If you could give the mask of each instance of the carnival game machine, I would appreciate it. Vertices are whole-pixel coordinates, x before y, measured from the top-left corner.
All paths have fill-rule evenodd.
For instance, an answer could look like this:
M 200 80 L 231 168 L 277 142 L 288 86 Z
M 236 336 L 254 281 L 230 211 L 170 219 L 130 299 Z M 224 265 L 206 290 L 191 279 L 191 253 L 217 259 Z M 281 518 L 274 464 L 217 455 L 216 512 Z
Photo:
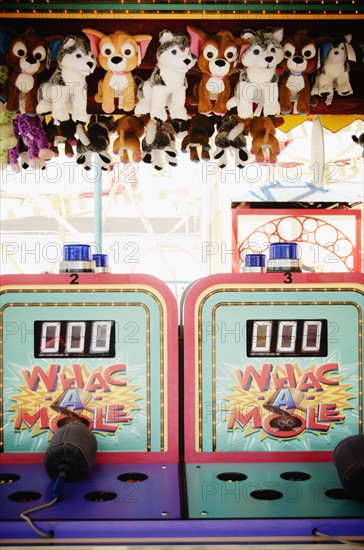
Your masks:
M 101 540 L 145 541 L 153 538 L 152 524 L 159 526 L 164 522 L 181 517 L 178 460 L 178 329 L 176 300 L 166 285 L 154 277 L 139 275 L 113 275 L 105 273 L 68 273 L 57 274 L 7 276 L 3 278 L 1 314 L 2 344 L 2 380 L 1 457 L 0 474 L 2 543 L 40 543 L 41 537 L 52 538 L 52 544 L 60 543 L 64 546 L 71 541 L 94 543 Z
M 363 465 L 364 460 L 362 395 L 363 391 L 362 358 L 363 275 L 358 273 L 291 273 L 239 273 L 215 275 L 199 280 L 188 289 L 183 304 L 185 378 L 185 449 L 188 516 L 192 519 L 203 519 L 218 538 L 218 524 L 225 532 L 225 542 L 281 542 L 286 543 L 330 541 L 337 539 L 363 542 L 364 538 Z M 348 449 L 351 442 L 357 446 L 353 453 Z

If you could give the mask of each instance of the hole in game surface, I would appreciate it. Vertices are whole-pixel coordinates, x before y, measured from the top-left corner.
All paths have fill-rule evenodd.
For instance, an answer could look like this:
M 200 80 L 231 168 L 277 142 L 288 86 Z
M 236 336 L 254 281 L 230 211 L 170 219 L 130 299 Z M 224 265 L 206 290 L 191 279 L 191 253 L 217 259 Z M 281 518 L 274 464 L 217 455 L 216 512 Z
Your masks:
M 119 480 L 128 483 L 132 483 L 145 481 L 149 477 L 145 474 L 141 473 L 126 473 L 124 474 L 120 474 L 118 477 Z
M 13 493 L 8 496 L 9 500 L 16 502 L 22 503 L 35 501 L 40 499 L 41 498 L 41 494 L 37 492 L 33 491 L 20 491 Z
M 282 478 L 286 480 L 293 481 L 302 481 L 310 479 L 311 477 L 310 475 L 304 472 L 296 471 L 287 471 L 289 472 L 284 472 L 279 476 Z
M 256 499 L 261 500 L 277 500 L 283 497 L 283 495 L 281 492 L 273 490 L 266 489 L 264 490 L 256 490 L 250 493 L 250 497 L 251 496 Z
M 2 473 L 4 474 L 0 474 L 0 484 L 5 484 L 12 483 L 21 479 L 21 476 L 17 474 L 7 473 Z
M 350 497 L 345 491 L 343 488 L 335 488 L 325 491 L 325 495 L 329 497 L 330 498 L 340 500 L 350 499 Z
M 228 482 L 239 482 L 247 479 L 247 475 L 237 472 L 224 472 L 217 475 L 217 479 Z
M 86 500 L 94 502 L 104 502 L 113 500 L 117 497 L 116 493 L 115 493 L 111 491 L 102 490 L 100 491 L 94 491 L 86 494 L 84 497 Z

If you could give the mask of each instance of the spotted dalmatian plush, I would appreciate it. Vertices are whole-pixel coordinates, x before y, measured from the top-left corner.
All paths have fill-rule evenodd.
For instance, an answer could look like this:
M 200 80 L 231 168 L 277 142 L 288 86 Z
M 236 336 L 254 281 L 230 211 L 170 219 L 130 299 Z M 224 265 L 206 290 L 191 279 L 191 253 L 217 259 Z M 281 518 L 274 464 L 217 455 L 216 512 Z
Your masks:
M 93 73 L 96 67 L 96 60 L 91 50 L 90 45 L 87 39 L 81 36 L 73 35 L 68 35 L 61 45 L 60 50 L 57 57 L 58 67 L 51 77 L 49 81 L 42 84 L 38 91 L 38 98 L 37 113 L 42 114 L 51 113 L 52 117 L 59 123 L 67 120 L 70 118 L 76 122 L 84 123 L 88 120 L 87 111 L 87 88 L 86 77 Z

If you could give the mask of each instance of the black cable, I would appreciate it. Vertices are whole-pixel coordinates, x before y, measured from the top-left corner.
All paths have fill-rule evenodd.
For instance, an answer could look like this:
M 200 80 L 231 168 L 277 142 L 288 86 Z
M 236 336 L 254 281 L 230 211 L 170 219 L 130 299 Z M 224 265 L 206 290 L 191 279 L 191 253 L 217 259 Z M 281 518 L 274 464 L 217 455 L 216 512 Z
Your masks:
M 36 533 L 41 536 L 47 538 L 52 538 L 54 535 L 54 531 L 45 532 L 39 529 L 34 523 L 28 516 L 29 514 L 49 507 L 56 503 L 61 497 L 66 477 L 66 471 L 61 471 L 56 479 L 52 495 L 53 499 L 47 503 L 30 509 L 25 511 L 20 514 L 20 518 L 25 520 Z

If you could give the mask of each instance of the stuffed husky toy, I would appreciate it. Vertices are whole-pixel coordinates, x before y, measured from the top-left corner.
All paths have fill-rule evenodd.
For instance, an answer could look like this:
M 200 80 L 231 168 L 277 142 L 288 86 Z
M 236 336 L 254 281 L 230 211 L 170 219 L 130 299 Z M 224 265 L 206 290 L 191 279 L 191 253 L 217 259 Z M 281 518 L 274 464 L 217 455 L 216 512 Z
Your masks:
M 253 115 L 253 104 L 257 104 L 254 115 L 274 116 L 280 112 L 280 106 L 278 98 L 278 75 L 276 69 L 277 65 L 281 62 L 284 56 L 281 43 L 283 38 L 283 28 L 278 28 L 272 31 L 266 31 L 260 30 L 255 32 L 251 30 L 244 31 L 241 36 L 244 41 L 248 41 L 248 46 L 243 46 L 242 51 L 241 62 L 244 67 L 240 72 L 238 84 L 236 86 L 233 98 L 228 101 L 228 110 L 237 107 L 238 114 L 242 119 Z
M 215 142 L 216 148 L 213 157 L 217 162 L 220 169 L 225 168 L 227 164 L 227 152 L 229 151 L 233 153 L 235 160 L 235 165 L 239 168 L 243 168 L 248 159 L 248 154 L 246 146 L 245 129 L 246 125 L 242 119 L 234 114 L 224 116 L 219 124 L 217 122 L 217 133 L 215 137 Z
M 37 112 L 41 114 L 50 113 L 57 124 L 70 118 L 76 122 L 87 123 L 87 88 L 86 77 L 93 73 L 96 67 L 96 60 L 90 48 L 88 41 L 81 36 L 68 35 L 62 43 L 57 57 L 58 67 L 51 77 L 49 81 L 40 85 L 38 92 L 38 99 Z
M 193 94 L 190 100 L 191 105 L 198 105 L 198 112 L 203 115 L 208 115 L 213 113 L 218 116 L 222 116 L 226 114 L 227 110 L 227 101 L 229 100 L 231 91 L 229 77 L 235 72 L 238 61 L 240 49 L 243 44 L 246 46 L 249 43 L 243 39 L 234 37 L 229 31 L 220 31 L 214 35 L 210 36 L 203 31 L 191 26 L 187 26 L 187 30 L 191 38 L 191 44 L 190 48 L 192 52 L 198 59 L 198 65 L 203 74 L 199 83 L 194 86 Z
M 139 101 L 135 109 L 135 114 L 150 114 L 151 118 L 155 118 L 163 121 L 167 121 L 167 108 L 171 119 L 187 120 L 187 111 L 185 107 L 186 91 L 187 87 L 186 72 L 195 65 L 196 59 L 191 52 L 189 48 L 190 42 L 188 35 L 181 33 L 173 33 L 167 30 L 161 32 L 159 37 L 160 45 L 157 51 L 157 64 L 150 78 L 139 86 L 138 93 L 138 97 Z
M 143 159 L 142 157 L 143 162 L 147 163 L 152 165 L 154 169 L 158 171 L 162 170 L 165 164 L 164 157 L 169 165 L 174 167 L 178 164 L 177 160 L 176 137 L 176 131 L 178 127 L 175 122 L 169 121 L 157 121 L 151 118 L 146 127 L 145 136 L 142 141 Z
M 317 67 L 317 53 L 318 49 L 316 40 L 309 36 L 306 31 L 298 31 L 293 35 L 285 39 L 283 43 L 284 57 L 280 67 L 284 72 L 279 84 L 279 94 L 281 110 L 281 114 L 288 114 L 292 112 L 295 114 L 308 115 L 310 111 L 310 105 L 314 103 L 310 99 L 311 93 L 310 76 L 314 73 Z
M 34 115 L 36 113 L 38 82 L 38 75 L 50 66 L 51 61 L 55 59 L 63 37 L 58 35 L 41 38 L 33 28 L 28 28 L 23 35 L 10 39 L 6 31 L 0 31 L 0 52 L 5 54 L 6 63 L 12 70 L 8 81 L 5 87 L 5 96 L 7 99 L 6 107 L 9 111 L 25 113 Z
M 111 156 L 108 151 L 110 143 L 110 134 L 113 130 L 114 120 L 112 116 L 98 115 L 91 115 L 87 128 L 87 132 L 79 123 L 76 130 L 79 137 L 76 148 L 76 162 L 86 170 L 90 170 L 93 163 L 94 162 L 104 171 L 108 171 L 111 164 Z M 97 156 L 94 160 L 94 155 Z
M 352 39 L 352 34 L 345 35 L 340 34 L 335 37 L 320 44 L 320 59 L 321 65 L 317 72 L 315 82 L 311 94 L 314 96 L 326 96 L 325 104 L 330 105 L 335 91 L 341 96 L 347 96 L 353 94 L 353 90 L 350 83 L 349 76 L 350 67 L 348 61 L 356 61 L 356 57 L 355 52 L 350 43 Z
M 133 36 L 121 31 L 116 31 L 112 34 L 106 35 L 99 31 L 92 29 L 83 29 L 84 34 L 89 38 L 92 50 L 102 68 L 107 71 L 104 79 L 100 80 L 98 84 L 98 91 L 95 97 L 95 101 L 102 104 L 102 110 L 106 113 L 113 113 L 115 109 L 114 97 L 118 99 L 118 108 L 127 111 L 132 111 L 136 103 L 136 87 L 132 73 L 135 68 L 139 66 L 146 52 L 152 36 L 143 34 Z

